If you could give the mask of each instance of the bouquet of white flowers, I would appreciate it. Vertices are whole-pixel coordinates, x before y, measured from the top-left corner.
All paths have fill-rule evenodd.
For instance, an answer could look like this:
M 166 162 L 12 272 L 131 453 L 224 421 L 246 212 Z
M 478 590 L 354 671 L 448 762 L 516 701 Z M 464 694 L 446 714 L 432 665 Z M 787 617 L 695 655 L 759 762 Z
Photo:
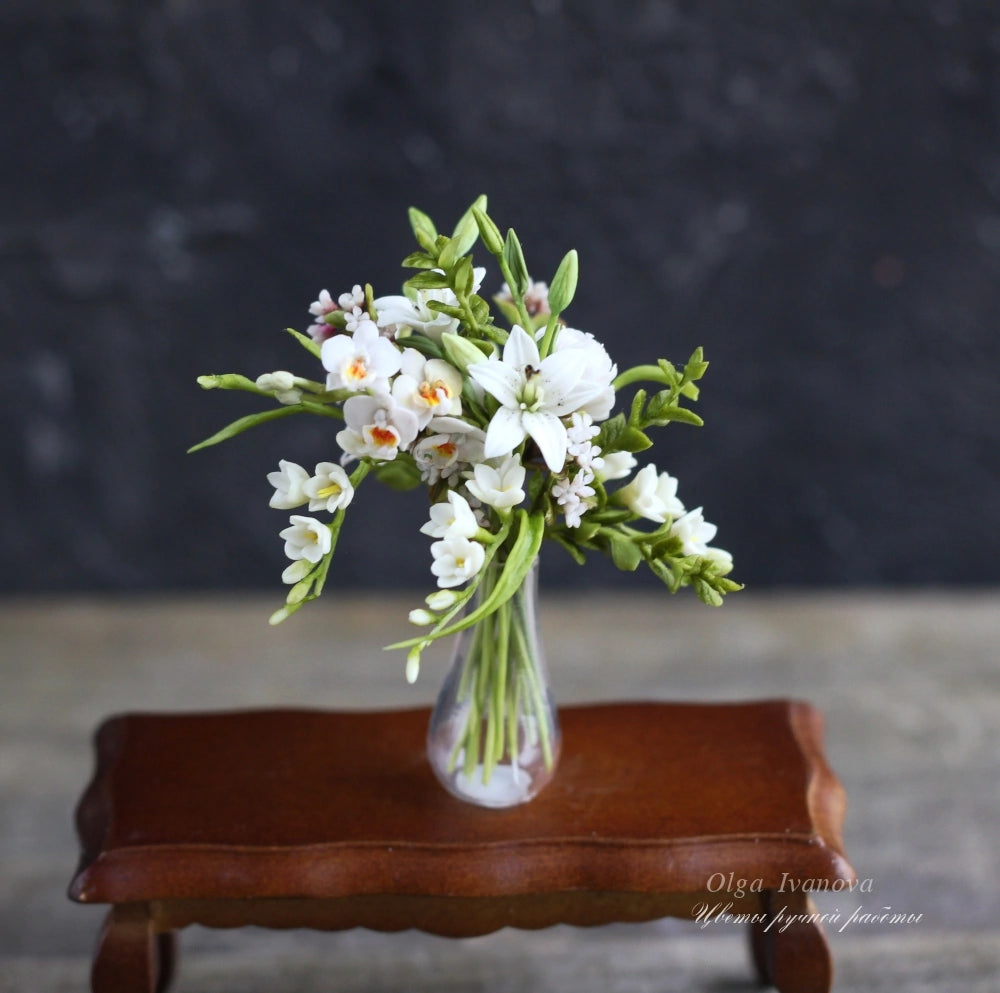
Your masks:
M 308 505 L 308 514 L 294 513 L 281 534 L 290 563 L 281 577 L 290 586 L 285 605 L 270 618 L 276 624 L 321 594 L 344 521 L 357 489 L 370 475 L 396 489 L 426 488 L 430 504 L 429 521 L 420 529 L 431 538 L 431 570 L 438 588 L 409 618 L 423 633 L 390 647 L 408 649 L 407 679 L 416 679 L 422 650 L 433 641 L 493 618 L 486 650 L 494 673 L 478 693 L 480 711 L 511 694 L 512 598 L 524 582 L 545 538 L 555 541 L 581 564 L 591 551 L 606 553 L 622 571 L 647 566 L 674 592 L 689 585 L 706 604 L 717 605 L 740 585 L 728 578 L 733 562 L 728 552 L 710 545 L 716 531 L 697 508 L 688 511 L 677 496 L 677 480 L 651 463 L 637 469 L 637 454 L 651 447 L 650 430 L 675 422 L 702 424 L 684 402 L 694 400 L 707 365 L 699 348 L 681 368 L 664 359 L 620 372 L 600 340 L 562 319 L 577 289 L 577 252 L 566 254 L 549 284 L 532 281 L 516 233 L 501 234 L 481 196 L 461 218 L 450 237 L 439 233 L 426 214 L 411 208 L 410 221 L 419 247 L 402 265 L 419 271 L 403 284 L 403 295 L 375 296 L 371 287 L 358 285 L 335 298 L 324 289 L 309 309 L 314 321 L 307 334 L 288 330 L 325 372 L 325 379 L 304 378 L 287 371 L 269 372 L 253 380 L 237 375 L 201 376 L 201 387 L 250 391 L 278 402 L 276 407 L 239 419 L 191 450 L 207 447 L 269 419 L 310 413 L 343 422 L 335 437 L 340 454 L 330 453 L 311 470 L 284 460 L 268 478 L 274 490 L 270 506 L 291 511 Z M 487 270 L 475 267 L 470 252 L 478 238 L 493 257 L 505 282 L 491 301 L 479 293 Z M 465 761 L 475 765 L 469 754 L 481 728 L 475 723 L 466 737 Z M 614 413 L 621 391 L 639 385 L 624 410 Z

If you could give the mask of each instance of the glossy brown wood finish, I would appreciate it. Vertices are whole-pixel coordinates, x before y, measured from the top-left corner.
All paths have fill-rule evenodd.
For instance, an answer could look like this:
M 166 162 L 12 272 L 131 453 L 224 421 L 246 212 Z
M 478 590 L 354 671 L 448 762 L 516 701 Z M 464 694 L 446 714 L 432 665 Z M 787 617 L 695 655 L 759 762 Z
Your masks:
M 223 927 L 244 926 L 399 929 L 413 927 L 444 935 L 483 934 L 503 926 L 544 927 L 560 922 L 583 925 L 694 915 L 720 873 L 758 881 L 763 890 L 776 891 L 784 878 L 834 881 L 854 878 L 839 840 L 845 794 L 823 758 L 820 714 L 802 702 L 778 700 L 736 704 L 617 704 L 563 708 L 563 756 L 555 781 L 529 805 L 508 810 L 484 810 L 458 802 L 439 787 L 423 757 L 428 711 L 334 712 L 287 710 L 198 714 L 135 714 L 112 718 L 98 731 L 98 770 L 76 813 L 84 857 L 69 893 L 75 900 L 130 907 L 120 940 L 105 939 L 95 965 L 96 978 L 140 959 L 134 908 L 142 907 L 151 931 L 164 934 L 194 922 Z M 829 958 L 821 930 L 804 926 L 795 932 L 759 931 L 753 947 L 759 971 L 787 991 L 829 989 Z M 759 909 L 763 894 L 748 894 L 736 908 Z M 94 978 L 95 991 L 117 990 L 110 980 Z M 146 967 L 129 964 L 130 976 Z

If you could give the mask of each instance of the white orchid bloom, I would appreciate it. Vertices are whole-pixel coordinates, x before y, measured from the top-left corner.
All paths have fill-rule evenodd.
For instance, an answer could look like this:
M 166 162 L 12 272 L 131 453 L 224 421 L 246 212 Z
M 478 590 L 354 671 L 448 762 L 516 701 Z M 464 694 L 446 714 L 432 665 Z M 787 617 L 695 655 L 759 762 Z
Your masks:
M 618 496 L 633 513 L 657 523 L 665 523 L 667 518 L 676 518 L 684 513 L 685 508 L 676 495 L 678 480 L 665 472 L 658 475 L 655 465 L 649 464 L 638 472 L 630 483 L 618 491 Z
M 322 557 L 331 550 L 331 534 L 328 527 L 314 518 L 297 515 L 291 515 L 290 526 L 278 533 L 285 541 L 284 551 L 287 557 L 293 560 L 305 560 L 314 564 L 319 562 Z
M 419 429 L 415 415 L 397 404 L 389 395 L 370 396 L 361 395 L 348 398 L 343 407 L 346 427 L 337 434 L 336 439 L 339 446 L 348 454 L 358 458 L 368 457 L 383 461 L 392 461 L 400 450 L 406 450 L 416 437 Z
M 637 461 L 631 453 L 622 451 L 606 452 L 602 454 L 603 465 L 595 470 L 595 478 L 602 482 L 620 479 L 627 477 L 637 465 Z
M 314 474 L 303 486 L 303 490 L 309 501 L 309 511 L 325 510 L 332 513 L 339 509 L 347 507 L 353 499 L 354 489 L 346 472 L 340 465 L 328 462 L 323 462 L 316 465 Z
M 457 296 L 448 288 L 418 290 L 415 300 L 407 296 L 391 295 L 378 298 L 373 301 L 377 316 L 377 322 L 380 329 L 393 329 L 394 336 L 407 329 L 417 331 L 439 343 L 443 333 L 456 331 L 460 321 L 427 306 L 432 302 L 454 306 L 458 304 Z M 477 293 L 485 273 L 485 268 L 478 267 L 473 270 L 474 280 L 471 292 Z
M 430 520 L 420 528 L 421 532 L 432 537 L 445 539 L 460 538 L 472 538 L 480 528 L 474 513 L 466 499 L 460 494 L 454 491 L 448 491 L 447 499 L 430 507 Z
M 482 545 L 463 537 L 439 540 L 431 545 L 431 550 L 434 560 L 430 569 L 437 578 L 437 583 L 440 588 L 448 588 L 462 585 L 476 575 L 485 563 L 485 551 Z
M 487 430 L 484 452 L 487 459 L 509 455 L 528 435 L 536 442 L 548 467 L 554 472 L 561 471 L 565 462 L 568 442 L 566 428 L 560 418 L 581 409 L 601 392 L 603 385 L 588 380 L 585 375 L 585 358 L 579 349 L 569 349 L 554 353 L 541 360 L 535 339 L 515 324 L 504 347 L 502 359 L 491 359 L 471 365 L 468 374 L 502 404 L 492 418 Z
M 553 349 L 554 354 L 572 351 L 582 355 L 585 363 L 583 375 L 589 382 L 600 384 L 600 388 L 592 399 L 588 400 L 580 409 L 588 414 L 596 421 L 606 420 L 614 406 L 615 394 L 612 384 L 617 374 L 617 367 L 610 357 L 602 343 L 595 338 L 591 333 L 568 327 L 564 327 L 558 332 Z
M 273 508 L 280 509 L 293 509 L 307 503 L 308 497 L 304 490 L 304 485 L 309 479 L 309 473 L 301 466 L 293 462 L 280 459 L 278 471 L 268 473 L 267 481 L 276 489 L 268 504 Z
M 685 555 L 706 555 L 708 551 L 708 542 L 714 538 L 717 532 L 717 526 L 705 521 L 701 506 L 685 514 L 673 523 L 670 533 L 680 538 L 682 543 L 682 549 Z
M 346 389 L 354 391 L 370 390 L 377 391 L 388 391 L 388 380 L 399 371 L 401 358 L 399 351 L 391 341 L 380 336 L 376 325 L 369 320 L 361 322 L 353 335 L 341 334 L 326 340 L 321 347 L 322 366 L 328 371 L 327 388 L 331 390 Z
M 497 468 L 485 463 L 476 464 L 466 485 L 472 496 L 483 503 L 500 510 L 519 505 L 525 498 L 523 487 L 526 473 L 517 454 L 506 458 Z
M 421 429 L 435 416 L 461 415 L 461 399 L 463 384 L 462 374 L 451 364 L 441 359 L 427 359 L 417 350 L 408 348 L 402 352 L 400 373 L 392 383 L 392 394 L 397 401 L 416 415 Z

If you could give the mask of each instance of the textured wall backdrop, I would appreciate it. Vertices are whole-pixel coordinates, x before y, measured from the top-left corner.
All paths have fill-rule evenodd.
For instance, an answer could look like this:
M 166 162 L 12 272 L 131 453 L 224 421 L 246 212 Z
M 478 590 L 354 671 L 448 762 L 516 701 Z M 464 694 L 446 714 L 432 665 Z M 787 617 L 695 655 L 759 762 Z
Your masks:
M 396 292 L 409 242 L 405 208 L 415 203 L 448 225 L 482 191 L 501 224 L 519 230 L 535 278 L 548 278 L 566 248 L 581 252 L 582 285 L 569 317 L 605 341 L 622 366 L 659 354 L 682 360 L 700 343 L 712 362 L 703 390 L 704 429 L 668 428 L 653 453 L 679 478 L 687 506 L 703 504 L 750 585 L 971 582 L 1000 580 L 1000 387 L 1000 17 L 994 2 L 853 0 L 801 3 L 508 0 L 433 3 L 194 0 L 7 1 L 0 13 L 4 151 L 1 233 L 0 545 L 7 591 L 280 586 L 282 513 L 269 509 L 266 476 L 281 456 L 309 464 L 335 453 L 327 423 L 282 422 L 207 453 L 185 456 L 186 447 L 252 406 L 242 396 L 201 393 L 198 373 L 301 367 L 304 354 L 280 329 L 308 324 L 307 306 L 323 286 L 337 293 L 367 279 L 379 293 Z M 335 586 L 428 583 L 421 499 L 367 488 L 337 557 Z M 578 569 L 557 549 L 547 557 L 547 583 L 614 583 L 613 568 Z

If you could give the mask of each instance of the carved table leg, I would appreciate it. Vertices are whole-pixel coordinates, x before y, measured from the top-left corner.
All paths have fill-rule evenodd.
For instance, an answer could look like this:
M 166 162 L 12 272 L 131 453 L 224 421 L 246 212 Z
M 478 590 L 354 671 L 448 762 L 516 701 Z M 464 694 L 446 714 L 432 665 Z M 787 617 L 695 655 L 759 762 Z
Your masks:
M 752 956 L 759 980 L 765 985 L 772 985 L 781 993 L 829 993 L 832 985 L 832 963 L 828 945 L 814 906 L 806 893 L 781 893 L 770 891 L 763 895 L 764 909 L 768 919 L 765 923 L 750 924 L 750 940 Z
M 99 938 L 91 973 L 91 988 L 94 993 L 164 993 L 171 977 L 174 957 L 173 934 L 154 934 L 153 923 L 146 904 L 122 904 L 113 906 L 106 919 Z

